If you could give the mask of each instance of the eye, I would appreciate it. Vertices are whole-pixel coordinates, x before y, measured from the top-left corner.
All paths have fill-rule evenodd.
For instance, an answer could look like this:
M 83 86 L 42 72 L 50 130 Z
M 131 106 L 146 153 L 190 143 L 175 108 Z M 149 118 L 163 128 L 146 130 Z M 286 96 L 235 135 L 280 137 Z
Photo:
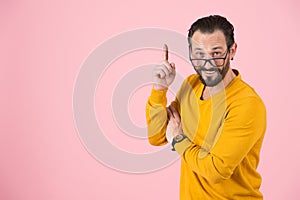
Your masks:
M 212 57 L 220 57 L 221 53 L 222 52 L 213 52 L 212 55 Z
M 201 52 L 197 51 L 199 52 L 195 52 L 194 54 L 197 58 L 201 58 L 205 57 L 205 53 Z

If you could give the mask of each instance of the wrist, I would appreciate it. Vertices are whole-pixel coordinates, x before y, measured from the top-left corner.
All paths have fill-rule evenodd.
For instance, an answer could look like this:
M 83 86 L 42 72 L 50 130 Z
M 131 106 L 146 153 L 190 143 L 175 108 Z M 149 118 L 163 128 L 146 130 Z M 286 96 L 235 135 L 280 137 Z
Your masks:
M 169 88 L 165 86 L 160 84 L 153 84 L 153 88 L 158 91 L 160 90 L 164 90 Z
M 167 94 L 167 89 L 163 90 L 156 90 L 153 86 L 151 93 L 149 100 L 149 101 L 151 104 L 152 105 L 163 105 L 161 106 L 165 107 L 167 103 L 166 92 Z
M 175 136 L 172 143 L 173 148 L 172 151 L 176 151 L 179 155 L 183 155 L 183 154 L 192 144 L 193 143 L 189 140 L 188 136 L 187 138 L 184 134 L 180 134 L 176 136 Z
M 187 138 L 183 133 L 179 133 L 181 134 L 177 134 L 174 138 L 173 136 L 172 142 L 172 144 L 171 142 L 173 149 L 172 147 L 172 151 L 175 151 L 175 144 L 179 143 L 185 139 L 186 138 Z

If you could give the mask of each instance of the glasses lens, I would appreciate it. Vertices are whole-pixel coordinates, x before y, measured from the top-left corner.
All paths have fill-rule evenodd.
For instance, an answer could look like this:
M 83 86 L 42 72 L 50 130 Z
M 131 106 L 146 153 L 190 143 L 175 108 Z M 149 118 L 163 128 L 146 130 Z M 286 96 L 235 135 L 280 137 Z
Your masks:
M 226 55 L 223 59 L 222 57 L 219 58 L 205 59 L 205 54 L 203 53 L 195 52 L 191 52 L 190 55 L 191 60 L 194 67 L 202 67 L 206 64 L 207 60 L 212 66 L 217 67 L 222 67 L 224 64 L 225 60 L 227 56 L 227 52 L 226 51 Z
M 222 66 L 224 63 L 224 59 L 220 58 L 217 58 L 213 59 L 213 64 L 216 66 Z
M 206 61 L 204 60 L 192 60 L 192 62 L 193 66 L 198 67 L 203 67 Z

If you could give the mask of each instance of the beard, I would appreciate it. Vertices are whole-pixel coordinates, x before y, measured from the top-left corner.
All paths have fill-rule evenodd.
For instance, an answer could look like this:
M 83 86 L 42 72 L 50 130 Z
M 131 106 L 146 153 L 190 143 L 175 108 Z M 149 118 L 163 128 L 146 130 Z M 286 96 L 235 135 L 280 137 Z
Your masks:
M 200 81 L 206 86 L 211 87 L 213 87 L 220 83 L 224 78 L 229 70 L 230 62 L 227 62 L 225 66 L 221 69 L 218 67 L 213 67 L 209 69 L 206 69 L 205 67 L 201 67 L 200 69 L 197 70 L 196 68 L 195 70 L 199 76 Z M 206 78 L 203 77 L 203 73 L 205 73 L 206 72 L 213 72 L 217 73 L 217 77 L 206 76 Z

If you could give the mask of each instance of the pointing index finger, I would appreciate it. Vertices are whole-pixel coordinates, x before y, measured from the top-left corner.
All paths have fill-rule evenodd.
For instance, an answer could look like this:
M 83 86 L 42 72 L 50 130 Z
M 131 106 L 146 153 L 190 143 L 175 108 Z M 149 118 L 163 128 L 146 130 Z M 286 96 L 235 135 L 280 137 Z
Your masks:
M 168 48 L 167 44 L 164 44 L 163 48 L 164 54 L 163 59 L 167 61 L 168 61 Z

